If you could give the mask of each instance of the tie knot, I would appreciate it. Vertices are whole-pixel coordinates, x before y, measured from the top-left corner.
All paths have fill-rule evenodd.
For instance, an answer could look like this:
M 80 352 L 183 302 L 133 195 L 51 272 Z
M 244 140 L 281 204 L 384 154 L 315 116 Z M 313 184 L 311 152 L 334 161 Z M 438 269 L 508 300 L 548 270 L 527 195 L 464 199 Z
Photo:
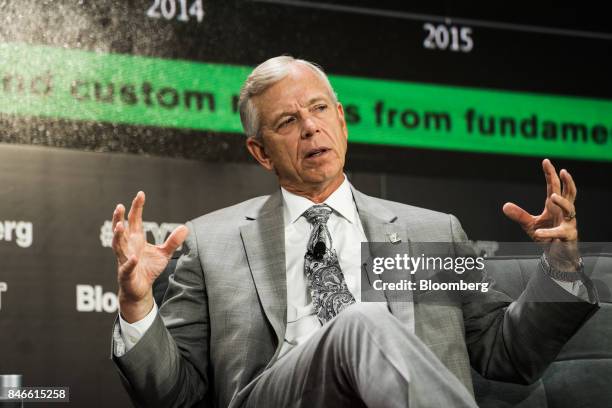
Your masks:
M 314 205 L 304 212 L 304 216 L 308 222 L 314 225 L 321 224 L 326 224 L 332 211 L 332 210 L 328 205 L 324 204 Z

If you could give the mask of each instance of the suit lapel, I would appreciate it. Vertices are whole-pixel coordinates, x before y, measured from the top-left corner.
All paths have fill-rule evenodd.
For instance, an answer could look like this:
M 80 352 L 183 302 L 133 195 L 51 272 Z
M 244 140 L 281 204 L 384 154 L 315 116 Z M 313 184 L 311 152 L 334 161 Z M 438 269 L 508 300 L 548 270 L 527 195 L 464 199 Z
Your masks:
M 398 217 L 394 213 L 371 198 L 352 187 L 353 195 L 364 231 L 369 243 L 368 247 L 369 253 L 362 256 L 362 266 L 365 270 L 362 276 L 366 275 L 371 286 L 375 279 L 385 280 L 385 273 L 376 276 L 372 271 L 372 258 L 379 256 L 395 256 L 394 250 L 386 246 L 393 243 L 410 247 L 410 242 L 408 238 L 406 228 L 395 223 Z M 390 310 L 399 319 L 407 325 L 414 332 L 414 311 L 412 295 L 411 291 L 394 291 L 386 290 L 384 294 Z M 387 243 L 384 247 L 376 243 Z
M 361 222 L 363 226 L 368 242 L 383 242 L 390 243 L 395 242 L 404 244 L 409 243 L 406 229 L 394 223 L 398 218 L 393 212 L 377 203 L 370 197 L 358 191 L 351 186 L 352 191 Z
M 279 346 L 283 344 L 286 327 L 287 293 L 284 233 L 284 225 L 282 209 L 282 197 L 280 190 L 269 198 L 258 213 L 247 216 L 251 222 L 240 228 L 243 243 L 252 275 L 260 302 L 268 319 L 276 334 Z M 277 346 L 277 352 L 281 349 Z

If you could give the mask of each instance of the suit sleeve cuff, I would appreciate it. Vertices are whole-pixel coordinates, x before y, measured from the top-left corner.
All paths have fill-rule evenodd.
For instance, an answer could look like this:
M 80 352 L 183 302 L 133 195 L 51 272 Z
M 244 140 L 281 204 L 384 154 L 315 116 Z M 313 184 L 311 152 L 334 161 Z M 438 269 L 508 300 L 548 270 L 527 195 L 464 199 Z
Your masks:
M 150 312 L 142 319 L 134 323 L 129 323 L 124 320 L 119 312 L 119 317 L 120 335 L 124 345 L 124 353 L 126 353 L 135 346 L 137 342 L 141 339 L 154 322 L 158 309 L 157 305 L 154 303 Z M 115 355 L 118 356 L 117 351 L 119 350 L 115 350 Z

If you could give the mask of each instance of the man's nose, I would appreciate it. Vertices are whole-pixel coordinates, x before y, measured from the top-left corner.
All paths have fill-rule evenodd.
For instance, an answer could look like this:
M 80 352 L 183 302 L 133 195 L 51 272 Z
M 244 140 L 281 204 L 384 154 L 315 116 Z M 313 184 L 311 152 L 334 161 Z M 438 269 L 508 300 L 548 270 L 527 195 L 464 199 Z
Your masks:
M 312 137 L 315 133 L 319 132 L 319 128 L 317 122 L 310 116 L 304 116 L 302 122 L 301 138 L 308 138 Z

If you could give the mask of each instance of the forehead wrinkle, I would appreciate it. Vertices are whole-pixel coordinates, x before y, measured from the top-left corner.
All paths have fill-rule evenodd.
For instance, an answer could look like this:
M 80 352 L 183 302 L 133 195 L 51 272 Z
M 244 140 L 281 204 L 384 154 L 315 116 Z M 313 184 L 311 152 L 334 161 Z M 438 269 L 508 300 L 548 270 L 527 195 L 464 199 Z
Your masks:
M 275 123 L 280 119 L 285 116 L 293 115 L 294 114 L 299 110 L 296 109 L 285 109 L 278 114 L 274 116 L 272 123 Z M 326 99 L 324 95 L 316 95 L 312 97 L 311 97 L 305 105 L 305 106 L 309 106 L 319 101 L 325 101 Z M 299 103 L 298 101 L 298 105 L 300 105 Z

